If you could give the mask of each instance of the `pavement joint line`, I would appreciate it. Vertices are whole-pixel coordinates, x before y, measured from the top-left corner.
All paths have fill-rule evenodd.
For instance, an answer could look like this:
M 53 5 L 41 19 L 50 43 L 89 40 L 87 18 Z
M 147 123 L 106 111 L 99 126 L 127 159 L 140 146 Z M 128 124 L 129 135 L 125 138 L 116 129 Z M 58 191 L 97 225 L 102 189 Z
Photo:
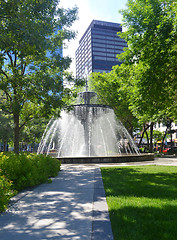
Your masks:
M 94 197 L 95 187 L 93 190 L 93 194 L 92 207 L 92 214 L 91 227 L 92 225 L 91 232 L 91 240 L 93 237 L 93 233 L 94 229 L 93 228 L 93 221 L 94 215 L 93 217 L 94 209 Z M 94 182 L 95 180 L 95 168 L 94 170 Z M 94 183 L 94 185 L 95 185 L 95 184 Z
M 113 240 L 113 234 L 110 220 L 107 202 L 106 201 L 106 197 L 103 183 L 102 178 L 101 170 L 100 167 L 96 167 L 94 171 L 94 176 L 95 184 L 94 182 L 93 202 L 92 221 L 92 231 L 91 240 Z M 98 206 L 99 203 L 99 208 Z

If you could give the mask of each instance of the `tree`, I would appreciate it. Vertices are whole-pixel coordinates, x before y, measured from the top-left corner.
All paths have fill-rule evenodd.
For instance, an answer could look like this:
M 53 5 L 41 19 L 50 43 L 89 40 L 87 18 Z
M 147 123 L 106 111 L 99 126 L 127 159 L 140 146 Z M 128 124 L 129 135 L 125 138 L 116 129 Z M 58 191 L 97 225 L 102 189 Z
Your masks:
M 123 11 L 124 23 L 128 30 L 120 35 L 128 41 L 128 49 L 120 57 L 124 62 L 124 63 L 129 65 L 134 64 L 135 66 L 133 75 L 134 81 L 135 98 L 132 98 L 132 106 L 139 107 L 141 114 L 149 111 L 151 117 L 158 114 L 162 111 L 169 112 L 170 115 L 176 116 L 177 112 L 175 110 L 176 102 L 176 98 L 177 80 L 176 82 L 177 70 L 176 48 L 177 42 L 177 32 L 176 28 L 177 24 L 176 13 L 177 7 L 177 3 L 172 0 L 135 0 L 137 1 L 128 0 L 128 10 Z
M 128 130 L 131 135 L 133 135 L 133 131 L 136 126 L 137 128 L 137 121 L 136 117 L 134 117 L 129 108 L 129 104 L 127 96 L 128 96 L 125 90 L 122 86 L 122 77 L 125 77 L 124 74 L 127 76 L 124 68 L 117 66 L 109 73 L 92 73 L 90 80 L 91 84 L 91 88 L 97 93 L 98 97 L 100 103 L 108 105 L 112 107 L 116 115 L 122 122 Z
M 24 127 L 20 135 L 20 142 L 25 143 L 27 145 L 31 146 L 31 147 L 33 151 L 37 151 L 38 144 L 40 143 L 41 139 L 46 127 L 49 120 L 45 118 L 37 118 L 39 119 L 34 118 L 33 120 L 28 122 Z
M 13 137 L 12 130 L 12 116 L 11 116 L 7 114 L 4 114 L 0 109 L 0 142 L 3 143 L 4 147 L 3 146 L 3 151 L 6 151 L 6 146 L 11 140 L 12 142 Z
M 124 53 L 119 56 L 119 57 L 129 68 L 131 72 L 129 81 L 126 81 L 126 88 L 129 93 L 129 101 L 132 112 L 142 123 L 151 122 L 151 134 L 153 131 L 153 123 L 159 121 L 164 118 L 164 114 L 173 119 L 177 117 L 177 110 L 176 106 L 177 102 L 177 66 L 176 50 L 177 42 L 177 16 L 176 18 L 177 5 L 176 1 L 170 0 L 128 0 L 127 9 L 123 11 L 123 24 L 127 30 L 123 33 L 118 34 L 127 41 L 128 47 Z M 152 135 L 151 137 L 151 151 L 152 149 Z
M 19 135 L 22 128 L 27 122 L 35 117 L 46 116 L 50 115 L 55 108 L 60 108 L 64 104 L 62 99 L 63 93 L 63 78 L 64 70 L 68 68 L 71 60 L 68 58 L 63 58 L 60 53 L 64 41 L 74 38 L 75 33 L 69 30 L 70 27 L 76 18 L 77 8 L 70 9 L 66 10 L 59 7 L 59 0 L 45 0 L 41 1 L 37 0 L 1 0 L 0 3 L 0 88 L 3 92 L 0 108 L 5 112 L 13 115 L 14 127 L 14 152 L 19 153 Z

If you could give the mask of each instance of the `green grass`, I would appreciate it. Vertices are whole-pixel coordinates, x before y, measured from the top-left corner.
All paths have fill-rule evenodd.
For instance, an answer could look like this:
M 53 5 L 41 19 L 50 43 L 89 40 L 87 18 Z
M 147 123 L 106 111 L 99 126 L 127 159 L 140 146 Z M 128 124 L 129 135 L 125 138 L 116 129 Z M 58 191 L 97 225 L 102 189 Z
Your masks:
M 169 166 L 137 166 L 135 167 L 119 167 L 103 168 L 101 169 L 102 173 L 111 222 L 113 232 L 115 240 L 177 240 L 177 167 Z

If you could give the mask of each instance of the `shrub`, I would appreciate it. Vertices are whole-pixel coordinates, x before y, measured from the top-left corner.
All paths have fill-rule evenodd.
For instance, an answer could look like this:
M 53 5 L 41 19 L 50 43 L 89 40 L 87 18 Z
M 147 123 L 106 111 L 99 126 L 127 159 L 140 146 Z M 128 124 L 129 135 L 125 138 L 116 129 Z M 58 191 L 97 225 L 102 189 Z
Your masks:
M 1 153 L 0 156 L 0 169 L 1 167 L 3 173 L 7 178 L 13 182 L 13 185 L 14 189 L 19 190 L 17 191 L 22 190 L 28 187 L 30 187 L 43 183 L 47 181 L 49 177 L 53 177 L 57 176 L 58 172 L 59 172 L 61 163 L 56 159 L 53 158 L 49 156 L 33 154 L 23 153 L 19 153 L 21 154 L 17 155 L 13 153 L 7 153 L 5 154 Z
M 17 193 L 17 191 L 22 190 L 28 187 L 32 187 L 47 181 L 49 177 L 56 177 L 60 169 L 61 162 L 49 156 L 33 154 L 21 153 L 17 155 L 12 152 L 10 153 L 0 153 L 0 212 L 4 211 L 7 207 L 7 205 L 11 197 Z M 48 181 L 51 182 L 51 180 Z
M 12 181 L 9 181 L 4 175 L 0 175 L 0 212 L 4 211 L 7 207 L 7 205 L 10 199 L 15 193 L 12 189 Z M 1 174 L 2 170 L 0 173 Z

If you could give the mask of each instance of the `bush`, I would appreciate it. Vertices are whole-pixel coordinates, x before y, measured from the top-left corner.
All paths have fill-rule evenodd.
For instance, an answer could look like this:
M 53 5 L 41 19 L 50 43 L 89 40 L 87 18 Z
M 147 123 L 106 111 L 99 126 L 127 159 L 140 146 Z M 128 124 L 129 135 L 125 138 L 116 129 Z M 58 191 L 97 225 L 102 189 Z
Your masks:
M 2 196 L 3 202 L 10 198 L 7 197 L 7 192 L 11 193 L 9 192 L 11 186 L 16 191 L 22 190 L 29 187 L 32 187 L 47 181 L 49 177 L 56 177 L 60 169 L 61 162 L 60 161 L 49 156 L 25 153 L 21 153 L 17 155 L 11 152 L 12 153 L 0 153 L 0 162 L 1 176 L 1 180 L 0 184 L 2 185 L 0 192 Z
M 12 189 L 12 181 L 9 181 L 4 175 L 0 175 L 0 212 L 4 211 L 7 207 L 7 205 L 10 199 L 15 193 Z M 2 170 L 0 173 L 1 174 Z

